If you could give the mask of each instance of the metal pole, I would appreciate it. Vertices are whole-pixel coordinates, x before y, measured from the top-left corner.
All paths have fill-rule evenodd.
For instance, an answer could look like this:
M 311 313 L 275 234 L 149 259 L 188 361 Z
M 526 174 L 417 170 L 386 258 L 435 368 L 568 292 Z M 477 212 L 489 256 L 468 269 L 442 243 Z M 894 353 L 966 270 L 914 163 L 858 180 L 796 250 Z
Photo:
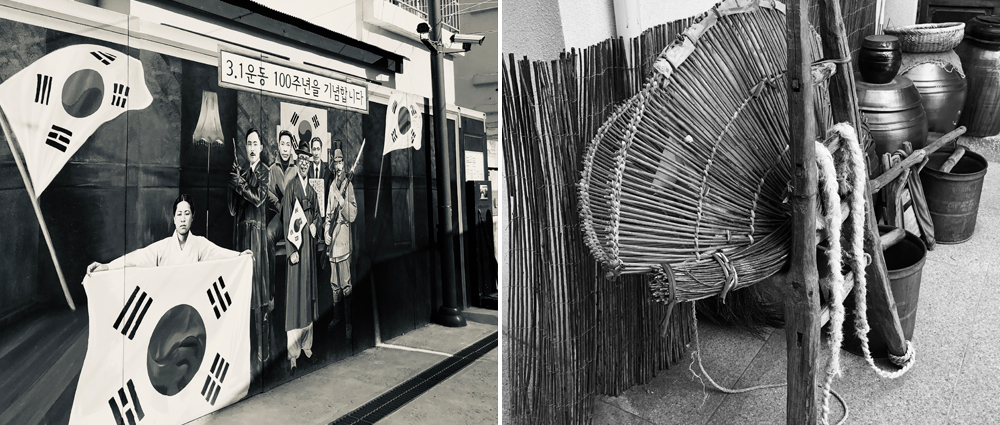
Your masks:
M 438 48 L 431 50 L 431 61 L 430 65 L 433 101 L 432 119 L 433 123 L 437 170 L 439 233 L 439 245 L 440 249 L 443 303 L 436 315 L 435 322 L 447 327 L 464 327 L 467 323 L 458 305 L 456 284 L 451 203 L 451 192 L 450 153 L 446 123 L 446 101 L 444 83 L 444 59 L 441 51 L 442 31 L 442 20 L 439 0 L 428 0 L 428 16 L 430 28 L 429 36 Z

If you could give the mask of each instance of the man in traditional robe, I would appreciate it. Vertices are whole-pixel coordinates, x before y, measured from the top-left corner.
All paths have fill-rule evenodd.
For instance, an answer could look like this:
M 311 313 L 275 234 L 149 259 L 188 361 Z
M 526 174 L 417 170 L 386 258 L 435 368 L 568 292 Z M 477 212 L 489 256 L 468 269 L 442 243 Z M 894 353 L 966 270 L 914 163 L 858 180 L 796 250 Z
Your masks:
M 286 234 L 286 250 L 288 257 L 286 311 L 285 329 L 287 333 L 288 349 L 288 356 L 293 373 L 300 355 L 304 353 L 307 358 L 312 357 L 313 323 L 318 317 L 317 280 L 316 270 L 317 260 L 314 239 L 322 219 L 319 213 L 318 196 L 308 182 L 309 169 L 312 164 L 308 142 L 303 142 L 296 151 L 298 176 L 289 182 L 285 189 L 282 201 L 282 221 Z
M 336 325 L 342 314 L 345 322 L 345 332 L 348 339 L 352 337 L 351 311 L 352 287 L 350 256 L 352 251 L 350 225 L 355 220 L 357 213 L 357 204 L 355 199 L 353 185 L 345 176 L 343 155 L 341 149 L 335 149 L 333 163 L 336 176 L 331 184 L 327 201 L 327 216 L 325 220 L 325 242 L 328 247 L 328 257 L 331 264 L 331 274 L 330 281 L 333 294 L 334 318 L 329 327 Z

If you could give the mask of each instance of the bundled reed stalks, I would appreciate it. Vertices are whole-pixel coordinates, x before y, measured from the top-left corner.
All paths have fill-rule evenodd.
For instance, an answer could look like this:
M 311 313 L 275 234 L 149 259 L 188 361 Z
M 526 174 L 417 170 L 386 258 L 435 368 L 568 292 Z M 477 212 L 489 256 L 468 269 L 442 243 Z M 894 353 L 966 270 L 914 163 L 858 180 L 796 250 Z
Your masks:
M 628 100 L 641 91 L 659 55 L 681 32 L 708 14 L 654 27 L 632 40 L 611 39 L 585 49 L 571 51 L 552 62 L 506 59 L 503 65 L 503 142 L 505 180 L 510 202 L 506 211 L 508 242 L 505 247 L 508 267 L 503 292 L 503 382 L 505 423 L 588 423 L 594 407 L 594 394 L 617 395 L 635 385 L 648 382 L 657 372 L 679 359 L 692 336 L 690 302 L 674 308 L 665 328 L 661 327 L 668 307 L 654 301 L 649 288 L 656 280 L 646 275 L 631 275 L 608 281 L 604 276 L 608 271 L 589 258 L 577 209 L 584 201 L 573 188 L 583 169 L 588 142 L 596 138 L 602 125 L 617 111 L 626 112 Z M 775 34 L 781 46 L 760 46 L 746 39 L 732 39 L 725 43 L 749 49 L 763 49 L 783 57 L 784 30 Z M 759 97 L 785 102 L 771 86 L 785 84 L 775 73 L 773 80 L 763 85 Z M 786 132 L 787 125 L 776 121 L 764 131 L 773 136 Z M 609 191 L 608 179 L 591 179 L 591 186 Z M 784 193 L 775 176 L 767 185 L 770 193 Z M 756 115 L 779 115 L 777 110 L 749 108 Z M 707 74 L 702 78 L 742 80 L 734 76 Z M 772 19 L 768 31 L 777 31 L 783 18 Z M 612 138 L 625 133 L 619 129 L 604 129 Z M 757 134 L 742 124 L 738 127 L 741 135 Z M 714 229 L 726 223 L 705 222 L 706 229 Z M 615 156 L 601 152 L 600 162 Z M 603 208 L 592 197 L 590 208 Z M 818 117 L 828 116 L 828 104 L 824 112 L 817 110 Z M 782 210 L 783 206 L 771 205 L 770 210 Z M 709 94 L 688 93 L 688 98 Z M 776 222 L 757 224 L 781 227 Z M 845 0 L 846 5 L 864 0 Z
M 509 265 L 504 294 L 504 419 L 513 423 L 588 423 L 596 394 L 616 395 L 635 385 L 648 382 L 660 371 L 679 359 L 691 337 L 690 307 L 675 309 L 667 329 L 660 327 L 667 307 L 651 301 L 648 276 L 634 276 L 613 281 L 606 280 L 586 250 L 580 229 L 575 185 L 582 167 L 583 149 L 617 104 L 637 92 L 657 53 L 691 21 L 683 20 L 651 28 L 634 40 L 612 39 L 580 51 L 572 51 L 549 63 L 510 59 L 503 65 L 503 140 L 505 177 L 509 196 L 507 253 Z

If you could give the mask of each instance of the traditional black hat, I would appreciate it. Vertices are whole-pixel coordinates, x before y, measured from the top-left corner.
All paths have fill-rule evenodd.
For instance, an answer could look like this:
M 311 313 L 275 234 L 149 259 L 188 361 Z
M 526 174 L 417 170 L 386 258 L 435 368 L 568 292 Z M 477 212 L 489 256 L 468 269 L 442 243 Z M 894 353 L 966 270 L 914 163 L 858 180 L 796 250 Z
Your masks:
M 312 155 L 311 150 L 309 145 L 309 141 L 303 141 L 296 147 L 295 152 L 296 154 L 303 155 L 311 156 Z

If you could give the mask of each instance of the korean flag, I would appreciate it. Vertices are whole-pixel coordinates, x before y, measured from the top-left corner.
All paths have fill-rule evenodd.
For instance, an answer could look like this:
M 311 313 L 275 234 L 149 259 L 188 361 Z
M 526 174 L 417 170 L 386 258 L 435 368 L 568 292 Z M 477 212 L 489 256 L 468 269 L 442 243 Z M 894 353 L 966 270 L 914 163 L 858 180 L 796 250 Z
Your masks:
M 394 91 L 390 97 L 386 115 L 385 138 L 383 155 L 395 150 L 411 148 L 419 150 L 421 146 L 420 141 L 422 134 L 422 118 L 416 104 L 408 94 L 401 92 Z
M 96 45 L 82 44 L 62 48 L 44 56 L 0 84 L 0 107 L 6 116 L 22 150 L 36 196 L 41 194 L 71 157 L 101 125 L 115 118 L 127 110 L 139 110 L 148 107 L 153 99 L 145 83 L 143 67 L 140 61 L 114 49 Z
M 252 256 L 240 256 L 235 258 L 175 266 L 104 271 L 85 278 L 83 282 L 89 301 L 89 325 L 88 348 L 71 412 L 70 424 L 178 424 L 187 422 L 236 402 L 247 394 L 250 382 L 249 320 L 253 270 Z
M 291 218 L 291 224 L 287 236 L 287 240 L 291 242 L 297 249 L 301 247 L 304 229 L 308 226 L 309 222 L 298 200 L 296 199 Z

